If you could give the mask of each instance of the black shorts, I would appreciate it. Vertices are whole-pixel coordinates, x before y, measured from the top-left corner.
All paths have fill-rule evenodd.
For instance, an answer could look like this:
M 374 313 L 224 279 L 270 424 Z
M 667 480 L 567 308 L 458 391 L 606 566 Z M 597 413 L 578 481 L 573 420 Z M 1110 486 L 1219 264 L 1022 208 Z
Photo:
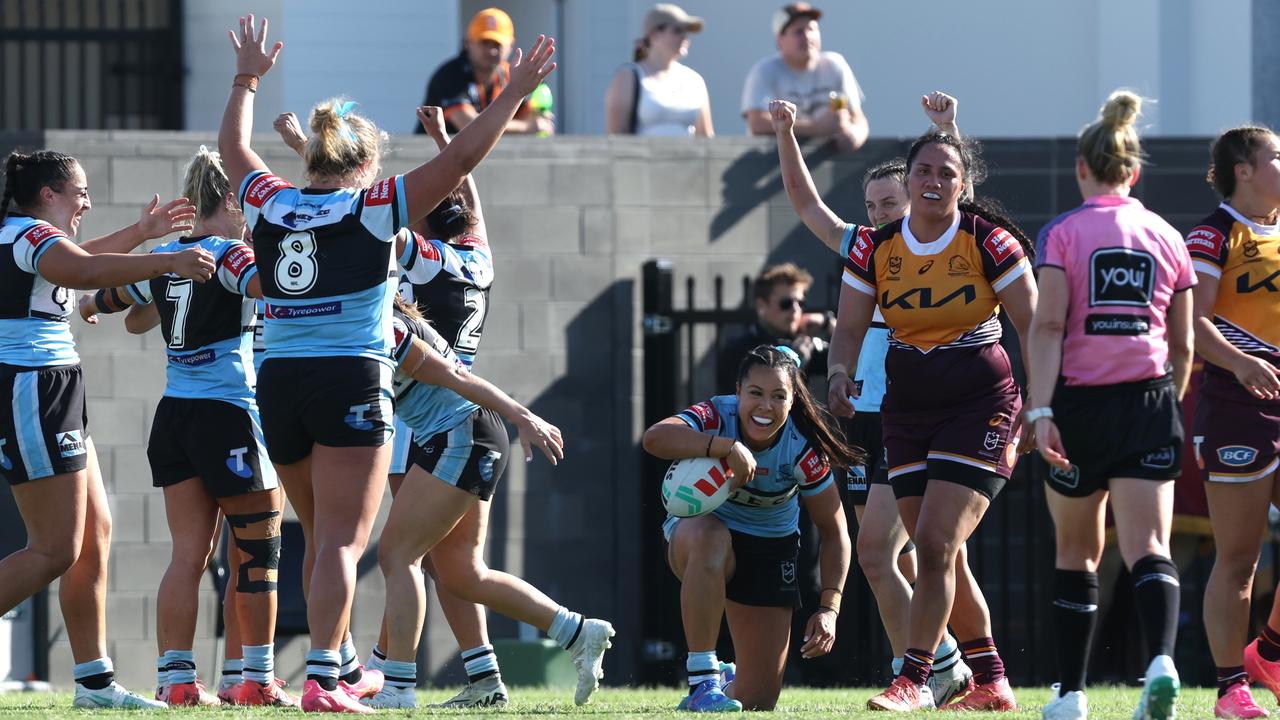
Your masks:
M 257 381 L 257 400 L 261 413 L 264 435 L 273 462 L 284 466 L 298 462 L 310 456 L 314 444 L 336 447 L 378 447 L 390 441 L 393 434 L 393 407 L 391 389 L 392 367 L 377 360 L 359 357 L 317 357 L 313 358 L 271 358 L 263 362 Z
M 491 499 L 508 460 L 510 441 L 504 424 L 496 412 L 487 408 L 479 408 L 454 428 L 437 434 L 421 442 L 412 457 L 412 463 L 446 483 L 475 495 L 485 502 Z
M 175 398 L 161 397 L 155 413 L 147 451 L 153 477 L 153 486 L 161 488 L 174 485 L 193 477 L 199 477 L 212 496 L 220 498 L 272 489 L 278 486 L 278 480 L 266 452 L 257 410 L 242 408 L 221 400 Z
M 1070 497 L 1084 497 L 1108 488 L 1110 478 L 1132 478 L 1165 481 L 1178 478 L 1181 473 L 1184 436 L 1181 407 L 1171 377 L 1165 376 L 1149 380 L 1112 385 L 1085 387 L 1057 386 L 1053 402 L 1054 420 L 1062 439 L 1063 447 L 1072 463 L 1071 471 L 1049 470 L 1046 482 L 1055 492 Z
M 735 573 L 726 584 L 726 598 L 740 604 L 753 606 L 799 608 L 802 604 L 797 580 L 798 570 L 799 535 L 795 534 L 783 537 L 763 537 L 730 530 L 732 544 L 735 560 Z
M 42 478 L 84 470 L 87 465 L 89 440 L 82 371 L 79 364 L 42 368 L 0 365 L 0 405 L 5 411 L 0 413 L 0 473 L 11 486 Z
M 844 472 L 848 493 L 848 500 L 852 505 L 866 506 L 870 485 L 875 484 L 889 485 L 882 435 L 881 417 L 879 413 L 858 413 L 852 418 L 843 418 L 842 422 L 848 445 L 863 448 L 866 453 L 866 466 L 855 466 Z

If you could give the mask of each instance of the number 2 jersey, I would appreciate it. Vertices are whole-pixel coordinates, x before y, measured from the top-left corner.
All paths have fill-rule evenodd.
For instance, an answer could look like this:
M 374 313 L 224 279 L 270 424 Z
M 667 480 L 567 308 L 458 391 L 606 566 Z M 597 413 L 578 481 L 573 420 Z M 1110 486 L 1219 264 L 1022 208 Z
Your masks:
M 252 346 L 254 327 L 254 300 L 244 296 L 249 282 L 258 272 L 253 251 L 243 241 L 214 236 L 180 238 L 158 246 L 152 253 L 171 253 L 199 247 L 213 254 L 216 270 L 214 277 L 202 284 L 174 275 L 161 275 L 146 282 L 130 284 L 126 289 L 138 304 L 155 303 L 161 319 L 160 325 L 168 358 L 165 397 L 222 400 L 246 409 L 253 406 L 255 374 L 252 359 Z
M 416 305 L 453 349 L 461 361 L 469 368 L 473 365 L 488 312 L 488 296 L 494 277 L 493 259 L 486 238 L 471 233 L 447 241 L 427 239 L 415 232 L 410 232 L 399 260 L 401 275 L 399 292 L 402 299 Z
M 247 175 L 239 190 L 241 204 L 253 237 L 265 303 L 264 341 L 266 359 L 347 356 L 372 358 L 390 365 L 392 344 L 391 309 L 397 274 L 392 262 L 395 235 L 407 222 L 402 176 L 381 179 L 368 189 L 309 190 L 297 188 L 269 171 L 259 170 Z
M 71 365 L 79 362 L 69 321 L 73 306 L 74 293 L 43 278 L 37 271 L 42 255 L 60 240 L 71 241 L 66 234 L 45 221 L 27 216 L 9 214 L 0 225 L 0 363 L 29 367 Z
M 1248 219 L 1224 203 L 1185 236 L 1185 240 L 1195 271 L 1218 279 L 1218 289 L 1213 308 L 1213 322 L 1226 340 L 1237 349 L 1280 367 L 1280 226 L 1262 226 Z M 1230 374 L 1206 361 L 1206 370 Z
M 798 532 L 799 502 L 797 495 L 812 496 L 824 491 L 832 482 L 831 471 L 826 460 L 788 418 L 772 446 L 764 451 L 752 451 L 757 464 L 755 475 L 751 481 L 731 494 L 727 501 L 713 512 L 731 530 L 762 537 L 786 537 Z M 722 395 L 694 405 L 676 416 L 697 431 L 741 441 L 738 429 L 738 398 L 734 395 Z
M 396 414 L 413 432 L 415 437 L 423 442 L 440 433 L 456 427 L 479 407 L 447 388 L 421 383 L 398 370 L 393 377 L 393 390 L 396 403 Z M 414 338 L 422 339 L 428 347 L 427 352 L 435 352 L 466 372 L 466 364 L 451 348 L 449 342 L 429 324 L 425 320 L 408 317 L 396 310 L 393 316 L 393 330 L 395 341 L 393 356 L 397 363 L 403 362 L 413 344 Z

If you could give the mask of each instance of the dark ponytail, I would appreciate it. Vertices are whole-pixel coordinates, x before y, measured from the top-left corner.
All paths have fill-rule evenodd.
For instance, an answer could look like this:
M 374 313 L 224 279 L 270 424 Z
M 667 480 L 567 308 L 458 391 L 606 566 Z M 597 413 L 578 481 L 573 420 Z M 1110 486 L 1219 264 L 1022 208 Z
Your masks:
M 768 345 L 761 345 L 748 352 L 739 367 L 738 380 L 739 386 L 753 367 L 764 367 L 772 369 L 783 369 L 791 384 L 794 400 L 789 417 L 799 431 L 832 466 L 846 468 L 864 463 L 866 456 L 865 450 L 847 444 L 833 416 L 821 405 L 816 402 L 808 389 L 804 373 L 799 368 L 799 358 L 790 348 Z
M 463 193 L 456 190 L 451 193 L 425 217 L 426 227 L 432 237 L 447 242 L 468 232 L 478 224 L 478 219 Z
M 1021 227 L 1010 217 L 1008 212 L 1000 202 L 992 198 L 983 196 L 959 203 L 958 207 L 960 211 L 972 214 L 984 220 L 1008 231 L 1018 242 L 1022 246 L 1024 253 L 1029 261 L 1034 261 L 1036 253 L 1035 243 Z M 970 229 L 970 233 L 976 237 L 977 233 Z
M 77 162 L 73 157 L 54 151 L 42 150 L 27 155 L 12 150 L 5 161 L 5 181 L 3 195 L 0 199 L 0 219 L 8 215 L 11 203 L 16 202 L 18 208 L 25 210 L 35 209 L 40 191 L 43 187 L 50 187 L 60 192 L 65 184 L 73 178 L 73 172 Z

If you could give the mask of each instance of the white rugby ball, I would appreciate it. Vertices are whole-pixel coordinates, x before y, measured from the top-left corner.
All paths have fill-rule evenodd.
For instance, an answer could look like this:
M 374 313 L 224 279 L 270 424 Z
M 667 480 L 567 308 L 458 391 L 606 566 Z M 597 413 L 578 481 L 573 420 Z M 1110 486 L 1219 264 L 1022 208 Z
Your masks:
M 726 459 L 700 458 L 690 458 L 674 461 L 663 479 L 661 490 L 664 506 L 671 515 L 683 518 L 705 515 L 713 511 L 726 501 L 731 491 L 729 466 Z

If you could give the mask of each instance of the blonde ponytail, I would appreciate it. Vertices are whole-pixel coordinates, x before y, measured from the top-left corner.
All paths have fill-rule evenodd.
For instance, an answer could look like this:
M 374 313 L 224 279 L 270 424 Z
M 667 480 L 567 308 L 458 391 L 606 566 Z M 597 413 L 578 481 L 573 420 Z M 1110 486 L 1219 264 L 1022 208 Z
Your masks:
M 183 193 L 196 208 L 197 218 L 204 219 L 214 216 L 225 204 L 226 198 L 231 192 L 229 180 L 223 168 L 219 153 L 202 144 L 187 166 L 185 173 Z
M 312 134 L 305 147 L 304 156 L 308 177 L 349 178 L 362 167 L 374 161 L 380 160 L 389 137 L 369 120 L 353 111 L 354 104 L 340 97 L 322 102 L 313 108 L 309 123 Z
M 1143 102 L 1141 97 L 1129 90 L 1117 90 L 1110 95 L 1100 112 L 1099 119 L 1082 130 L 1078 138 L 1077 153 L 1085 162 L 1095 179 L 1107 185 L 1117 185 L 1128 182 L 1133 172 L 1139 168 L 1145 159 L 1135 124 L 1140 115 Z

